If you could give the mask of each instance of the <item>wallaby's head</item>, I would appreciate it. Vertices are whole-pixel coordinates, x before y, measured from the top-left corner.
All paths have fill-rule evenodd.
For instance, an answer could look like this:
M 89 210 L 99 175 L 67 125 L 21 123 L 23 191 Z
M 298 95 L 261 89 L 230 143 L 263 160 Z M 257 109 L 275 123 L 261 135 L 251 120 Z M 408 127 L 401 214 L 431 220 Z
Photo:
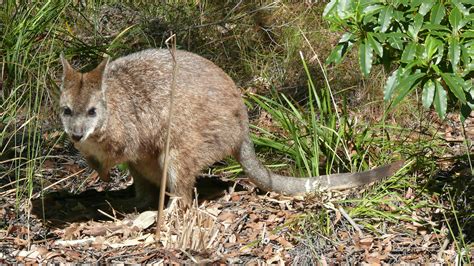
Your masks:
M 84 141 L 96 131 L 100 129 L 106 120 L 107 114 L 104 88 L 102 86 L 102 79 L 104 71 L 108 63 L 108 58 L 104 59 L 94 70 L 86 73 L 82 73 L 74 69 L 64 57 L 61 53 L 61 60 L 63 68 L 60 102 L 60 115 L 65 131 L 71 138 L 75 142 L 80 142 Z

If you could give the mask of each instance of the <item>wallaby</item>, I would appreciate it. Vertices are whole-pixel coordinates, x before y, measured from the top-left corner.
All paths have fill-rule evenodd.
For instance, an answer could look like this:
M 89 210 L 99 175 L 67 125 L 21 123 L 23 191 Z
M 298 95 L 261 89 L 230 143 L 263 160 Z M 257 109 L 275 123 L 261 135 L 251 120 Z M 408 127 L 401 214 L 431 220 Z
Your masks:
M 149 49 L 122 57 L 110 62 L 106 59 L 90 72 L 81 73 L 73 69 L 65 58 L 61 56 L 63 71 L 60 101 L 61 118 L 65 131 L 71 138 L 75 146 L 86 159 L 89 165 L 98 172 L 101 179 L 108 180 L 109 169 L 120 163 L 127 163 L 134 182 L 136 196 L 133 204 L 138 210 L 157 200 L 162 171 L 167 128 L 171 126 L 171 131 L 167 188 L 170 193 L 181 198 L 185 207 L 191 203 L 195 178 L 203 168 L 230 155 L 237 159 L 250 179 L 262 190 L 292 195 L 301 194 L 315 190 L 345 189 L 367 184 L 391 175 L 403 165 L 402 161 L 364 172 L 336 174 L 325 176 L 301 178 L 283 176 L 272 173 L 258 161 L 249 134 L 249 124 L 247 111 L 238 89 L 233 81 L 223 70 L 207 59 L 192 53 L 178 50 L 175 54 L 177 71 L 175 76 L 174 109 L 171 124 L 168 120 L 171 85 L 173 78 L 173 59 L 169 51 L 164 49 Z

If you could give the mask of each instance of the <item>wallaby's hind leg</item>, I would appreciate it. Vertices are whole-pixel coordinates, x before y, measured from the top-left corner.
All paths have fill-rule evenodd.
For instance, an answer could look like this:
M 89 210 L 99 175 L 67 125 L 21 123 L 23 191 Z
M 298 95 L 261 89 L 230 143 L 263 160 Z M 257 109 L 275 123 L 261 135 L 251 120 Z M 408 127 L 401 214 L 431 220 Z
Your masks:
M 135 196 L 133 199 L 138 210 L 152 209 L 156 209 L 158 205 L 159 191 L 159 186 L 154 183 L 150 181 L 139 172 L 135 165 L 130 164 L 129 169 L 132 176 L 134 180 L 134 184 L 133 182 L 135 192 Z M 158 175 L 155 176 L 158 178 Z
M 134 197 L 130 198 L 112 198 L 111 202 L 114 207 L 119 209 L 122 211 L 134 211 L 132 210 L 142 211 L 150 209 L 156 209 L 158 205 L 159 188 L 156 184 L 149 181 L 146 177 L 142 175 L 140 170 L 140 166 L 135 164 L 129 163 L 129 169 L 130 173 L 133 178 Z
M 185 208 L 192 206 L 193 197 L 193 193 L 195 180 L 195 171 L 187 171 L 182 168 L 177 168 L 179 169 L 170 170 L 168 177 L 167 187 L 172 197 L 177 197 L 178 199 L 179 206 Z
M 168 165 L 167 188 L 170 193 L 172 197 L 177 197 L 180 206 L 186 208 L 191 206 L 193 199 L 193 194 L 196 177 L 200 170 L 200 166 L 195 163 L 199 161 L 193 158 L 194 155 L 190 152 L 185 154 L 184 152 L 179 152 L 176 150 L 171 150 L 169 158 Z

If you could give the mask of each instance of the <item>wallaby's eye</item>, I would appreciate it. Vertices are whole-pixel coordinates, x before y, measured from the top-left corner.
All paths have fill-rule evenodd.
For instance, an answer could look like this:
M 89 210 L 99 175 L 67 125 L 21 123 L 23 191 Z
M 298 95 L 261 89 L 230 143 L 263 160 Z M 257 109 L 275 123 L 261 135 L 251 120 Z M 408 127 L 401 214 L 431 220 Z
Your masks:
M 88 111 L 88 115 L 91 116 L 95 116 L 96 114 L 96 108 L 92 107 L 94 108 L 90 108 Z
M 72 114 L 72 110 L 68 107 L 64 107 L 63 110 L 63 115 L 67 116 L 71 116 Z

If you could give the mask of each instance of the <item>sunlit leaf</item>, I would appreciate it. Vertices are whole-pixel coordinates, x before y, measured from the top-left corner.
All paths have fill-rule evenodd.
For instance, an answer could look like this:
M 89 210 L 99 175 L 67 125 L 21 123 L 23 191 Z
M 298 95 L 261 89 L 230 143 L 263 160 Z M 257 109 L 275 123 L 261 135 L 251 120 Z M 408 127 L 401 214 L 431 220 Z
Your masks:
M 435 83 L 435 87 L 434 106 L 436 111 L 441 118 L 444 118 L 446 114 L 447 106 L 447 93 L 440 83 L 436 79 Z
M 383 5 L 377 4 L 373 4 L 375 5 L 370 5 L 365 7 L 362 12 L 363 12 L 363 14 L 367 16 L 368 15 L 374 14 L 383 9 L 384 7 Z
M 381 44 L 375 39 L 373 33 L 368 32 L 370 33 L 367 34 L 367 40 L 371 47 L 377 54 L 378 56 L 382 57 L 383 55 L 383 48 Z
M 428 80 L 424 85 L 423 87 L 422 96 L 422 103 L 425 108 L 429 108 L 431 105 L 432 104 L 435 91 L 435 84 L 432 80 Z
M 326 60 L 325 64 L 329 64 L 333 63 L 338 64 L 342 61 L 344 54 L 345 49 L 346 51 L 347 43 L 341 43 L 343 44 L 338 44 L 332 51 L 331 53 Z
M 383 9 L 382 9 L 379 15 L 379 17 L 378 22 L 381 27 L 380 30 L 382 32 L 386 32 L 391 22 L 393 14 L 393 9 L 391 6 L 387 6 Z
M 462 25 L 462 15 L 458 8 L 456 7 L 454 7 L 451 11 L 450 15 L 449 16 L 449 21 L 453 29 L 453 32 L 458 32 Z
M 459 10 L 462 14 L 466 16 L 470 14 L 469 9 L 466 8 L 461 1 L 457 0 L 452 0 L 452 2 Z M 470 0 L 468 1 L 471 1 L 470 5 L 474 4 L 474 1 Z
M 366 76 L 370 73 L 372 66 L 373 52 L 371 46 L 365 41 L 366 42 L 362 42 L 359 46 L 359 65 L 362 73 Z
M 328 15 L 329 14 L 334 12 L 336 5 L 338 1 L 339 0 L 331 0 L 325 7 L 323 13 L 323 17 L 327 17 Z
M 442 42 L 436 38 L 432 37 L 433 36 L 428 36 L 425 41 L 424 47 L 425 45 L 425 50 L 423 58 L 428 61 L 430 60 L 437 51 L 439 46 L 442 45 Z
M 456 72 L 457 71 L 460 60 L 461 51 L 461 47 L 457 38 L 451 38 L 450 37 L 449 42 L 448 58 L 450 61 L 452 66 L 453 72 Z
M 431 11 L 430 18 L 430 22 L 433 24 L 440 24 L 444 17 L 446 12 L 445 9 L 445 7 L 443 3 L 438 3 L 434 5 Z
M 387 40 L 390 45 L 391 46 L 396 49 L 401 50 L 403 49 L 404 39 L 403 41 L 404 34 L 395 32 L 394 32 L 387 34 L 389 35 Z
M 443 79 L 446 83 L 451 92 L 455 95 L 457 99 L 461 101 L 461 103 L 466 103 L 466 99 L 463 87 L 464 80 L 461 79 L 449 73 L 441 73 L 441 75 Z
M 413 42 L 410 42 L 405 48 L 402 54 L 401 58 L 401 62 L 403 62 L 407 63 L 413 60 L 416 54 L 417 48 L 417 44 Z
M 349 0 L 338 0 L 337 3 L 337 12 L 338 16 L 342 19 L 346 19 L 349 15 L 350 13 L 349 8 L 350 10 L 350 5 L 351 1 Z
M 387 81 L 384 87 L 384 100 L 386 101 L 390 100 L 394 90 L 398 84 L 398 76 L 401 71 L 401 69 L 399 68 L 393 72 L 387 80 Z
M 408 27 L 408 34 L 415 40 L 417 40 L 417 37 L 419 32 L 422 27 L 423 23 L 423 16 L 420 14 L 416 14 L 414 18 L 413 24 L 410 24 Z
M 435 0 L 427 0 L 429 1 L 424 1 L 421 5 L 419 9 L 419 13 L 424 16 L 430 11 L 433 6 L 435 2 Z
M 421 73 L 411 74 L 405 72 L 405 76 L 401 77 L 401 81 L 399 83 L 397 87 L 397 89 L 399 92 L 398 96 L 396 97 L 392 103 L 392 108 L 396 106 L 403 99 L 404 99 L 407 94 L 414 89 L 416 84 L 420 79 L 426 75 L 425 73 Z

